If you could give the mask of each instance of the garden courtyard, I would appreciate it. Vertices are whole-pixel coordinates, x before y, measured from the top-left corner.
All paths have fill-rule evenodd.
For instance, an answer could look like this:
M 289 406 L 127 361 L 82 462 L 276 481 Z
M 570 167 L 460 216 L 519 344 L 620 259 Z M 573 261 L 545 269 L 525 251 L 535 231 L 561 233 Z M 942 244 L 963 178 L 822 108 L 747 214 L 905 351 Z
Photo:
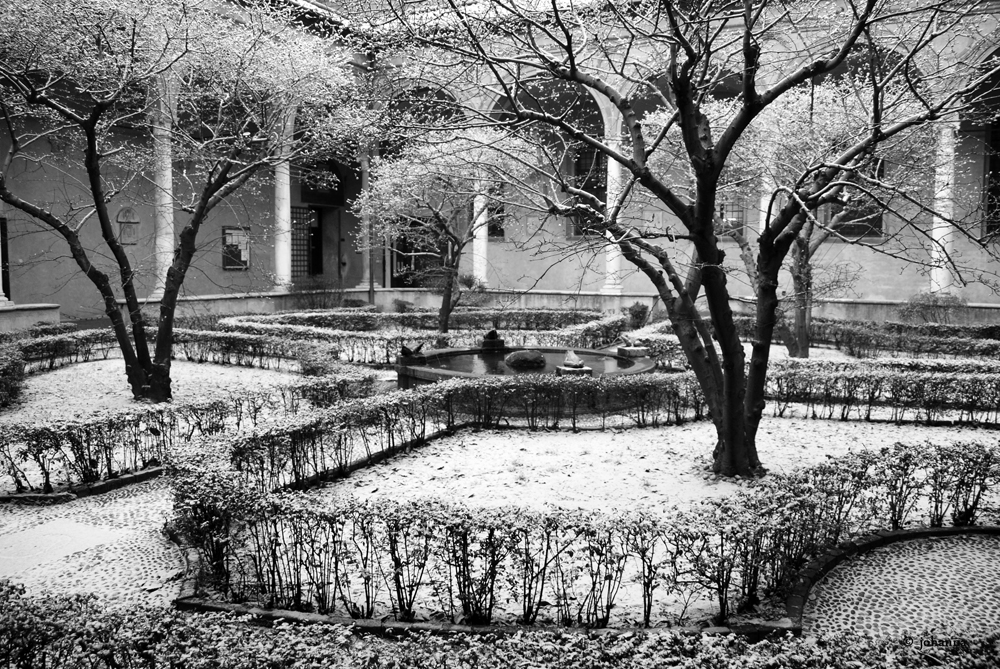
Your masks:
M 747 666 L 793 652 L 826 663 L 844 638 L 850 645 L 833 666 L 880 665 L 885 658 L 919 649 L 924 662 L 942 661 L 955 647 L 993 653 L 1000 602 L 996 438 L 998 372 L 972 357 L 900 350 L 861 360 L 847 354 L 851 324 L 844 324 L 839 346 L 815 348 L 811 360 L 794 360 L 774 346 L 768 405 L 756 439 L 766 476 L 728 478 L 712 473 L 713 423 L 699 416 L 697 392 L 663 323 L 628 333 L 660 367 L 648 374 L 555 382 L 533 375 L 468 379 L 395 390 L 394 350 L 432 336 L 401 315 L 332 310 L 224 319 L 203 330 L 179 330 L 170 405 L 136 404 L 122 381 L 122 362 L 99 336 L 70 331 L 14 340 L 28 373 L 1 417 L 6 475 L 0 492 L 0 580 L 7 579 L 0 612 L 11 630 L 22 629 L 20 667 L 42 656 L 63 661 L 134 659 L 136 638 L 167 638 L 158 653 L 191 666 L 422 666 L 474 656 L 486 667 L 546 656 L 555 667 L 576 652 L 621 666 L 721 654 Z M 475 346 L 486 319 L 507 318 L 505 337 L 529 348 L 533 342 L 582 350 L 615 344 L 628 319 L 597 314 L 555 316 L 582 324 L 548 331 L 531 328 L 532 313 L 468 313 L 459 317 L 452 345 Z M 30 619 L 87 631 L 74 647 L 28 624 Z M 326 624 L 252 624 L 270 611 L 320 617 Z M 160 475 L 95 494 L 85 488 L 155 470 Z

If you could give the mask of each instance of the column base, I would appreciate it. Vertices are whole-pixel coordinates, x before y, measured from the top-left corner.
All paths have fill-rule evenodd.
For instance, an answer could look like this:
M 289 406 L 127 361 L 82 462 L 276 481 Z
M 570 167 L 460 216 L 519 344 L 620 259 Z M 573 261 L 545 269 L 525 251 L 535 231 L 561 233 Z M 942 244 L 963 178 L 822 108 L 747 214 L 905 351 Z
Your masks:
M 603 295 L 614 296 L 621 296 L 623 293 L 623 287 L 621 283 L 616 283 L 612 284 L 606 284 L 599 290 L 599 294 Z

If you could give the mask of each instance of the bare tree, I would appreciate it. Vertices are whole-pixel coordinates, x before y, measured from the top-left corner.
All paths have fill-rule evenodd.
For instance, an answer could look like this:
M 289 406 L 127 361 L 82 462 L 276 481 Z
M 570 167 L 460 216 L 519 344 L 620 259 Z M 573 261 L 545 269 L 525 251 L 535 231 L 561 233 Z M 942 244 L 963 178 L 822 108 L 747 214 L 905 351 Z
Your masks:
M 988 75 L 955 58 L 957 41 L 978 30 L 980 4 L 943 0 L 890 3 L 873 0 L 789 4 L 769 1 L 673 3 L 656 0 L 612 0 L 601 3 L 521 0 L 463 3 L 452 0 L 399 0 L 380 8 L 377 14 L 358 6 L 356 27 L 384 46 L 410 44 L 410 56 L 439 64 L 445 79 L 481 84 L 481 96 L 507 99 L 506 118 L 480 112 L 480 120 L 520 128 L 543 124 L 621 166 L 624 182 L 606 195 L 577 179 L 561 179 L 565 200 L 551 202 L 552 213 L 581 216 L 588 230 L 617 244 L 625 258 L 648 277 L 660 295 L 703 392 L 718 435 L 713 469 L 723 475 L 753 475 L 760 466 L 755 440 L 764 405 L 764 389 L 778 303 L 779 273 L 799 234 L 820 208 L 841 200 L 845 191 L 861 191 L 882 202 L 881 192 L 896 192 L 871 167 L 881 148 L 959 113 L 978 83 Z M 872 82 L 867 116 L 848 141 L 826 158 L 774 187 L 756 243 L 756 327 L 749 366 L 735 327 L 717 228 L 721 185 L 740 140 L 757 125 L 763 113 L 796 90 L 837 69 L 859 48 L 872 54 L 878 75 Z M 611 123 L 598 133 L 576 122 L 571 95 L 560 110 L 529 103 L 525 94 L 548 85 L 567 87 L 598 99 L 610 113 Z M 623 213 L 634 191 L 647 190 L 676 220 L 676 229 L 666 231 L 626 224 Z M 671 109 L 669 121 L 660 128 L 646 128 L 636 109 L 638 99 L 656 92 Z M 898 197 L 924 218 L 932 212 L 932 199 L 899 192 Z M 931 248 L 939 241 L 918 225 L 912 227 L 916 247 Z M 712 119 L 707 103 L 728 96 L 732 112 Z M 686 166 L 682 171 L 657 169 L 654 157 L 661 153 Z M 954 227 L 961 223 L 946 211 L 937 216 Z M 695 304 L 703 294 L 706 314 Z M 690 249 L 691 261 L 685 272 L 685 251 Z
M 505 208 L 506 187 L 512 180 L 525 179 L 529 170 L 523 159 L 514 156 L 530 150 L 526 143 L 495 131 L 473 130 L 462 132 L 437 130 L 423 133 L 389 158 L 376 162 L 372 169 L 371 186 L 355 200 L 355 211 L 374 222 L 372 240 L 387 238 L 405 243 L 405 249 L 397 248 L 394 252 L 407 261 L 412 274 L 429 282 L 441 292 L 442 300 L 439 312 L 439 330 L 447 333 L 450 316 L 461 298 L 460 268 L 467 249 L 477 238 L 487 235 L 491 226 L 501 226 L 510 214 Z
M 5 2 L 0 17 L 0 121 L 10 140 L 3 147 L 0 200 L 32 217 L 64 242 L 77 266 L 99 291 L 125 362 L 127 377 L 135 397 L 159 402 L 171 398 L 170 373 L 174 315 L 178 294 L 198 249 L 198 234 L 211 212 L 269 168 L 331 145 L 345 123 L 342 114 L 350 76 L 341 67 L 346 58 L 323 40 L 294 29 L 291 15 L 248 6 L 238 9 L 200 0 L 52 0 L 38 3 Z M 170 188 L 155 184 L 169 211 L 180 211 L 185 217 L 163 285 L 155 341 L 150 348 L 135 280 L 143 269 L 132 264 L 109 215 L 109 204 L 133 192 L 137 183 L 160 168 L 169 175 L 182 165 Z M 73 196 L 49 206 L 27 197 L 15 172 L 33 164 L 59 170 L 77 182 Z M 307 133 L 289 134 L 290 111 L 296 108 Z M 118 300 L 124 300 L 126 318 L 119 309 Z

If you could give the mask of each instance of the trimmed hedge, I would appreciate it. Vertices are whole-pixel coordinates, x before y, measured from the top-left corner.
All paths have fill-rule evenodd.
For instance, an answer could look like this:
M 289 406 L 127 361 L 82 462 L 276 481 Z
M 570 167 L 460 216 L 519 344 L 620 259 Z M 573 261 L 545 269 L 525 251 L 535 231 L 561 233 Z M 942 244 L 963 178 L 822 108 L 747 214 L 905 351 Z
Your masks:
M 438 326 L 437 311 L 409 311 L 405 313 L 376 313 L 372 311 L 313 310 L 301 312 L 286 312 L 257 316 L 242 316 L 231 318 L 227 322 L 251 322 L 275 325 L 290 325 L 349 331 L 368 331 L 385 328 L 424 330 L 436 330 Z M 453 329 L 500 330 L 554 330 L 599 320 L 605 316 L 602 312 L 585 310 L 517 309 L 501 310 L 464 309 L 453 312 L 449 323 Z
M 6 407 L 17 398 L 20 392 L 25 374 L 25 365 L 24 358 L 17 344 L 6 344 L 0 344 L 0 407 Z
M 451 380 L 338 404 L 326 410 L 302 412 L 247 432 L 232 442 L 242 476 L 255 476 L 267 481 L 265 488 L 298 487 L 332 472 L 342 472 L 353 460 L 379 458 L 404 443 L 422 441 L 429 434 L 470 424 L 489 429 L 514 424 L 536 429 L 577 428 L 585 419 L 588 425 L 604 425 L 613 419 L 624 419 L 639 427 L 682 423 L 706 416 L 704 398 L 693 374 L 653 374 L 601 377 L 498 376 Z M 805 403 L 807 415 L 872 420 L 875 408 L 889 403 L 893 420 L 932 419 L 948 408 L 959 412 L 959 421 L 980 424 L 999 421 L 1000 375 L 961 375 L 833 372 L 820 375 L 796 368 L 772 376 L 770 388 L 775 414 L 785 415 L 793 403 Z
M 708 637 L 668 633 L 636 633 L 593 637 L 561 631 L 522 631 L 508 635 L 405 635 L 401 639 L 357 638 L 351 627 L 336 625 L 254 624 L 254 619 L 223 614 L 191 614 L 164 608 L 134 606 L 110 611 L 90 596 L 29 598 L 21 587 L 0 583 L 0 664 L 11 669 L 58 667 L 62 669 L 160 669 L 325 669 L 331 667 L 364 667 L 368 669 L 500 669 L 538 667 L 557 669 L 647 669 L 651 667 L 684 666 L 690 669 L 804 669 L 815 666 L 836 669 L 883 666 L 966 668 L 1000 665 L 1000 639 L 993 637 L 955 646 L 897 640 L 842 637 L 819 639 L 788 638 L 751 644 L 739 637 Z
M 414 346 L 420 343 L 436 348 L 459 347 L 478 347 L 481 343 L 484 332 L 480 330 L 458 330 L 443 334 L 428 330 L 396 329 L 368 332 L 356 330 L 336 330 L 309 325 L 282 324 L 278 321 L 239 317 L 220 320 L 219 325 L 224 330 L 291 340 L 308 340 L 325 342 L 339 349 L 343 361 L 376 364 L 393 364 L 403 345 Z M 615 341 L 626 328 L 628 318 L 618 314 L 569 326 L 559 330 L 506 330 L 499 333 L 509 347 L 546 346 L 572 348 L 598 348 Z M 363 319 L 370 319 L 374 327 L 376 317 L 390 316 L 407 317 L 420 314 L 361 314 L 353 325 L 360 327 Z
M 67 419 L 41 424 L 37 421 L 0 421 L 0 465 L 18 493 L 36 490 L 51 492 L 55 483 L 90 483 L 164 462 L 174 449 L 194 438 L 248 429 L 277 414 L 304 410 L 306 406 L 329 406 L 347 398 L 363 397 L 372 393 L 373 376 L 355 372 L 349 376 L 311 378 L 289 386 L 228 394 L 223 398 L 188 398 L 161 405 L 138 405 L 83 419 Z
M 50 323 L 41 323 L 41 322 L 27 328 L 13 331 L 0 333 L 0 344 L 28 339 L 36 339 L 36 338 L 56 335 L 67 334 L 76 330 L 78 326 L 73 322 Z
M 174 357 L 193 361 L 279 369 L 283 363 L 299 360 L 303 350 L 301 343 L 279 338 L 233 332 L 174 329 Z M 26 364 L 27 371 L 49 370 L 59 366 L 119 356 L 120 352 L 114 333 L 109 329 L 96 329 L 42 337 L 16 342 Z M 308 349 L 310 356 L 325 355 L 335 359 L 340 353 L 328 345 L 318 344 Z M 149 328 L 147 335 L 151 344 L 156 332 Z
M 931 323 L 914 324 L 894 322 L 877 323 L 873 322 L 813 318 L 811 322 L 810 333 L 810 343 L 829 345 L 856 357 L 872 357 L 899 352 L 922 355 L 944 355 L 986 357 L 998 357 L 1000 353 L 1000 325 L 954 325 Z M 735 316 L 735 323 L 741 339 L 751 341 L 754 336 L 755 317 L 746 315 Z
M 533 624 L 543 608 L 556 624 L 607 627 L 621 592 L 627 588 L 643 606 L 634 621 L 649 625 L 665 596 L 714 598 L 720 621 L 765 597 L 782 593 L 805 563 L 832 545 L 887 527 L 894 529 L 914 524 L 920 516 L 931 526 L 975 524 L 984 497 L 1000 483 L 1000 450 L 995 446 L 967 443 L 945 446 L 897 444 L 878 453 L 860 452 L 787 475 L 773 475 L 727 498 L 706 500 L 691 510 L 568 511 L 559 509 L 534 512 L 511 507 L 477 508 L 431 499 L 405 502 L 336 500 L 320 502 L 310 496 L 271 492 L 276 482 L 262 470 L 250 471 L 246 465 L 264 454 L 235 446 L 228 456 L 236 472 L 204 461 L 181 467 L 175 480 L 177 529 L 201 554 L 215 581 L 232 599 L 266 607 L 348 614 L 359 619 L 390 614 L 399 621 L 413 620 L 417 608 L 441 611 L 450 621 L 482 625 L 493 622 L 500 602 L 516 602 L 519 622 Z

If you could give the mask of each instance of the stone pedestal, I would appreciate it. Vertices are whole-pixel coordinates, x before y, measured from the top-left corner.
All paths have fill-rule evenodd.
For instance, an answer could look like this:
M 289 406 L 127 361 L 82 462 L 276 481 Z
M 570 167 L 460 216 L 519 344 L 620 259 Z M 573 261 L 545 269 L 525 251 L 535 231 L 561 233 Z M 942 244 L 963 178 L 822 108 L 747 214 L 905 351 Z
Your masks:
M 648 357 L 649 351 L 647 347 L 633 346 L 628 346 L 626 347 L 618 347 L 617 351 L 617 355 L 623 357 L 631 358 L 644 357 Z
M 557 366 L 555 371 L 557 376 L 592 376 L 592 368 L 586 367 L 577 367 Z
M 483 340 L 482 344 L 482 348 L 487 350 L 492 349 L 505 349 L 505 343 L 503 339 L 496 339 L 494 340 Z

